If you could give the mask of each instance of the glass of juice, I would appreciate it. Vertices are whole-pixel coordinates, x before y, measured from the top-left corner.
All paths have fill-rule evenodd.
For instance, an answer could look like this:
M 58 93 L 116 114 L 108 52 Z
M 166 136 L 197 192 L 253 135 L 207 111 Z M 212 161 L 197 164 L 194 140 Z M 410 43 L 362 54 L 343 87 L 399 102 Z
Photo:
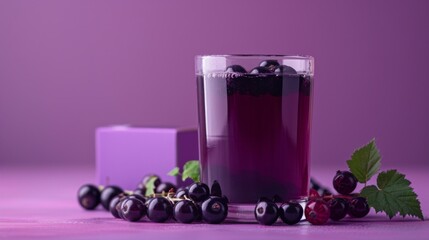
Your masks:
M 202 181 L 210 186 L 215 180 L 219 182 L 230 203 L 230 212 L 235 210 L 234 206 L 254 206 L 260 197 L 264 197 L 278 201 L 299 200 L 308 195 L 310 140 L 314 63 L 314 59 L 309 56 L 265 55 L 206 55 L 196 57 L 196 69 L 199 123 L 199 151 Z

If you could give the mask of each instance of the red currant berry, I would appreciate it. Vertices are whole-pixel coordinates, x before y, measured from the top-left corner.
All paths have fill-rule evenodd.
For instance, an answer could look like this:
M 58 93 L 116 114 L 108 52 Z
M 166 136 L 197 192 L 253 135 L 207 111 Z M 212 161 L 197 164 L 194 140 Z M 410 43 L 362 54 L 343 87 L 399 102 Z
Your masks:
M 316 190 L 312 188 L 311 190 L 310 188 L 309 195 L 310 199 L 319 198 L 320 198 L 320 194 L 316 191 L 318 190 Z
M 305 215 L 307 220 L 311 223 L 315 225 L 321 225 L 325 224 L 328 220 L 330 216 L 330 210 L 328 204 L 322 200 L 310 200 L 307 204 L 305 210 Z

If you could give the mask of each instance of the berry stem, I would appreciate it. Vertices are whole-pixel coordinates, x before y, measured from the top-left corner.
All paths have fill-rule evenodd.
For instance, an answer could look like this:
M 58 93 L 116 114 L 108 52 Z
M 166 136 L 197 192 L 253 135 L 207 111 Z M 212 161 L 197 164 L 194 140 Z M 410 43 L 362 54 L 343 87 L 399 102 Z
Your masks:
M 327 195 L 320 197 L 309 197 L 309 200 L 315 200 L 319 199 L 328 200 L 335 198 L 341 198 L 350 200 L 354 198 L 359 196 L 358 192 L 353 194 L 347 195 L 336 194 L 338 195 L 331 194 L 333 195 Z

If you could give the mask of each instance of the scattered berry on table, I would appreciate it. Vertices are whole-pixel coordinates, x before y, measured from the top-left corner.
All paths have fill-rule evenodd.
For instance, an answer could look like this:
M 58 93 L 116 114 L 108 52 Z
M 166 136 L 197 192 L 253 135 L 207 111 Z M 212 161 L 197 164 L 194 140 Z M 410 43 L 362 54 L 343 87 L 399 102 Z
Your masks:
M 277 206 L 274 202 L 270 201 L 263 200 L 261 201 L 260 201 L 256 204 L 254 212 L 256 220 L 261 224 L 266 225 L 270 225 L 274 224 L 277 220 L 279 216 L 279 210 Z
M 122 218 L 128 221 L 133 222 L 139 221 L 140 219 L 146 215 L 146 205 L 138 198 L 127 197 L 121 204 L 121 210 Z
M 294 202 L 289 202 L 281 205 L 279 209 L 279 213 L 280 217 L 284 223 L 291 225 L 298 223 L 301 219 L 303 215 L 303 210 L 302 206 L 298 203 Z
M 86 184 L 82 186 L 81 186 L 79 190 L 78 191 L 78 201 L 81 206 L 85 209 L 90 210 L 92 210 L 96 208 L 100 202 L 100 192 L 97 187 L 91 184 Z
M 167 198 L 161 197 L 157 197 L 148 201 L 147 210 L 147 215 L 149 219 L 153 222 L 164 222 L 171 218 L 172 216 L 173 208 L 172 204 Z
M 198 206 L 193 201 L 189 200 L 182 200 L 177 202 L 176 202 L 173 209 L 173 215 L 174 219 L 178 222 L 185 223 L 191 223 L 197 220 L 199 213 Z
M 114 197 L 122 193 L 123 193 L 123 191 L 120 187 L 116 186 L 107 186 L 101 191 L 101 195 L 100 197 L 102 206 L 103 206 L 105 210 L 109 210 L 110 202 Z
M 222 222 L 226 219 L 228 212 L 228 206 L 225 202 L 225 199 L 214 196 L 210 196 L 209 198 L 204 201 L 201 205 L 202 215 L 202 219 L 207 223 L 213 224 L 217 224 Z

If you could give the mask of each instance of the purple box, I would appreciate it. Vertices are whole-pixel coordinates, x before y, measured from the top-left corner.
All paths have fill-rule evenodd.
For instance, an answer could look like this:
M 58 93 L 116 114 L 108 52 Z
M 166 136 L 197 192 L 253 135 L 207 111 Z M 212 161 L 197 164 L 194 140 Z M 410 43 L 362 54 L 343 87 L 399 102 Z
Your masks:
M 97 182 L 102 185 L 117 185 L 127 190 L 134 190 L 142 179 L 147 174 L 156 174 L 165 182 L 170 182 L 182 186 L 184 184 L 179 177 L 168 176 L 167 173 L 176 166 L 182 167 L 186 161 L 198 159 L 198 137 L 196 128 L 146 128 L 127 126 L 111 126 L 97 128 L 96 133 L 96 174 Z

